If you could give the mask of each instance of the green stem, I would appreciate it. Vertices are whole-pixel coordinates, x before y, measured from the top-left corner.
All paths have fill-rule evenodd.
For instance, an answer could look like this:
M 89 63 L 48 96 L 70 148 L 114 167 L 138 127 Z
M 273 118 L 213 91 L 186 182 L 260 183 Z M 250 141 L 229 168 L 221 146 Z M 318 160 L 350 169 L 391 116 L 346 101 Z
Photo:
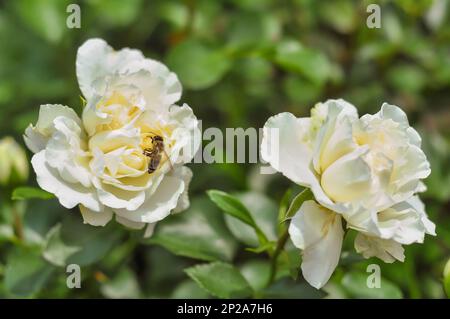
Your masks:
M 266 286 L 268 286 L 273 283 L 274 280 L 276 275 L 277 269 L 277 264 L 278 258 L 280 254 L 283 250 L 286 243 L 289 237 L 288 228 L 286 228 L 281 235 L 278 240 L 277 245 L 271 259 L 271 263 L 270 274 L 268 282 Z
M 19 240 L 22 241 L 24 237 L 23 226 L 22 217 L 18 211 L 14 204 L 12 205 L 13 219 L 13 227 L 16 235 Z

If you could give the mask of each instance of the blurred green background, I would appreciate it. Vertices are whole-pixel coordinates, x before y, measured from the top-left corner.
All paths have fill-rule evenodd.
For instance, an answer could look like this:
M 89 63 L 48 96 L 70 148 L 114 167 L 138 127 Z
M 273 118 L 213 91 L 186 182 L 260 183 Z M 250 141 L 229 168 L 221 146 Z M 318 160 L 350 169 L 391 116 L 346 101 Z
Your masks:
M 276 237 L 278 205 L 291 183 L 280 175 L 260 176 L 258 164 L 190 164 L 195 174 L 190 189 L 191 209 L 158 224 L 154 238 L 144 243 L 139 240 L 140 234 L 127 231 L 113 223 L 100 230 L 83 225 L 76 209 L 69 213 L 54 200 L 11 201 L 11 192 L 18 185 L 36 186 L 34 172 L 28 177 L 23 163 L 5 173 L 7 156 L 21 151 L 0 154 L 0 194 L 0 297 L 76 298 L 81 297 L 211 297 L 182 270 L 201 262 L 221 260 L 235 264 L 259 297 L 313 298 L 326 296 L 348 298 L 373 297 L 445 298 L 442 282 L 444 265 L 450 254 L 450 0 L 353 1 L 349 0 L 318 1 L 310 0 L 150 0 L 67 1 L 63 0 L 18 0 L 0 2 L 0 138 L 11 135 L 23 147 L 22 133 L 28 124 L 36 122 L 40 104 L 59 103 L 68 105 L 80 113 L 82 104 L 75 74 L 76 49 L 90 37 L 102 37 L 115 48 L 130 47 L 142 50 L 146 56 L 163 61 L 180 77 L 184 90 L 181 102 L 189 103 L 204 127 L 262 127 L 269 116 L 286 110 L 298 116 L 308 116 L 310 108 L 317 102 L 342 97 L 357 106 L 360 114 L 377 112 L 384 101 L 398 105 L 406 111 L 412 125 L 420 131 L 425 149 L 431 163 L 432 174 L 426 181 L 429 190 L 422 195 L 428 213 L 437 226 L 437 237 L 427 237 L 424 244 L 407 246 L 405 263 L 386 264 L 376 259 L 364 260 L 355 254 L 351 236 L 346 239 L 340 264 L 326 289 L 320 292 L 308 286 L 301 277 L 294 281 L 288 277 L 297 273 L 299 251 L 291 249 L 280 261 L 280 271 L 274 286 L 263 288 L 269 267 L 267 256 L 243 249 L 255 245 L 255 236 L 239 222 L 223 215 L 205 196 L 205 190 L 215 188 L 236 193 L 247 206 L 260 226 L 272 239 Z M 73 262 L 82 265 L 82 285 L 80 289 L 67 289 L 65 264 Z M 371 263 L 380 264 L 383 280 L 382 289 L 366 289 L 366 266 Z M 371 2 L 381 5 L 381 29 L 369 29 L 366 25 L 367 7 Z M 81 29 L 66 28 L 68 3 L 78 3 L 81 9 Z M 293 187 L 293 195 L 300 189 Z

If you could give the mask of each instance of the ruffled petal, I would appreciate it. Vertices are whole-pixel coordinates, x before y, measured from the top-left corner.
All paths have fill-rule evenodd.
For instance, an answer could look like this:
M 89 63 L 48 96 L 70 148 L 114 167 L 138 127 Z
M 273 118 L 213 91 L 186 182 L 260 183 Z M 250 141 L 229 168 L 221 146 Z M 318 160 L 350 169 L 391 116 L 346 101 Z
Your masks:
M 93 188 L 87 188 L 78 183 L 70 183 L 62 179 L 57 170 L 51 167 L 47 164 L 45 150 L 34 155 L 31 161 L 32 165 L 37 176 L 37 182 L 41 188 L 53 194 L 58 198 L 61 205 L 69 209 L 81 204 L 87 208 L 97 212 L 102 210 L 103 208 L 97 197 Z
M 355 239 L 355 248 L 357 252 L 362 254 L 366 258 L 377 257 L 387 263 L 391 263 L 398 260 L 403 262 L 405 257 L 404 254 L 404 249 L 401 244 L 391 239 L 383 239 L 375 237 L 365 235 L 359 232 Z
M 113 214 L 112 210 L 106 207 L 105 207 L 100 211 L 99 212 L 93 211 L 89 209 L 82 205 L 78 205 L 83 218 L 83 220 L 85 224 L 89 224 L 93 226 L 105 226 L 112 218 Z
M 331 276 L 339 261 L 344 232 L 342 228 L 341 220 L 341 216 L 319 205 L 313 201 L 305 201 L 291 221 L 289 232 L 291 238 L 295 246 L 303 250 L 303 256 L 301 268 L 304 278 L 314 287 L 318 289 L 324 286 Z

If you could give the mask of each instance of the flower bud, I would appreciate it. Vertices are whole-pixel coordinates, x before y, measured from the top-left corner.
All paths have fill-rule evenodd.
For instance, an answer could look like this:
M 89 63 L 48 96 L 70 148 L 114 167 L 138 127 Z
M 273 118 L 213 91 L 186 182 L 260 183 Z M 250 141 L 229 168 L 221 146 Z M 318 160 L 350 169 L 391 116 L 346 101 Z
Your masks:
M 29 171 L 29 167 L 25 152 L 19 144 L 11 137 L 7 136 L 0 140 L 0 185 L 6 185 L 10 183 L 14 183 L 26 181 L 28 177 Z
M 446 264 L 444 268 L 443 277 L 444 289 L 446 293 L 448 298 L 450 298 L 450 259 L 449 259 Z

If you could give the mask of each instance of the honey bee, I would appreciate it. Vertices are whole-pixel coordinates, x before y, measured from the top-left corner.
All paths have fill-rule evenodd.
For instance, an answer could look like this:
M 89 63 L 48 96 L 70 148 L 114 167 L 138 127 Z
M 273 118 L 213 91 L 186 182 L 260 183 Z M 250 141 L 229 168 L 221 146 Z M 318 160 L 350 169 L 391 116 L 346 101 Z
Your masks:
M 165 149 L 163 137 L 159 135 L 155 135 L 153 136 L 148 136 L 151 140 L 152 144 L 152 148 L 146 148 L 143 150 L 143 154 L 149 158 L 148 167 L 148 173 L 151 174 L 158 168 L 161 162 L 162 156 L 162 154 L 164 154 L 168 160 L 171 167 L 172 169 L 173 167 L 169 157 L 166 152 Z

